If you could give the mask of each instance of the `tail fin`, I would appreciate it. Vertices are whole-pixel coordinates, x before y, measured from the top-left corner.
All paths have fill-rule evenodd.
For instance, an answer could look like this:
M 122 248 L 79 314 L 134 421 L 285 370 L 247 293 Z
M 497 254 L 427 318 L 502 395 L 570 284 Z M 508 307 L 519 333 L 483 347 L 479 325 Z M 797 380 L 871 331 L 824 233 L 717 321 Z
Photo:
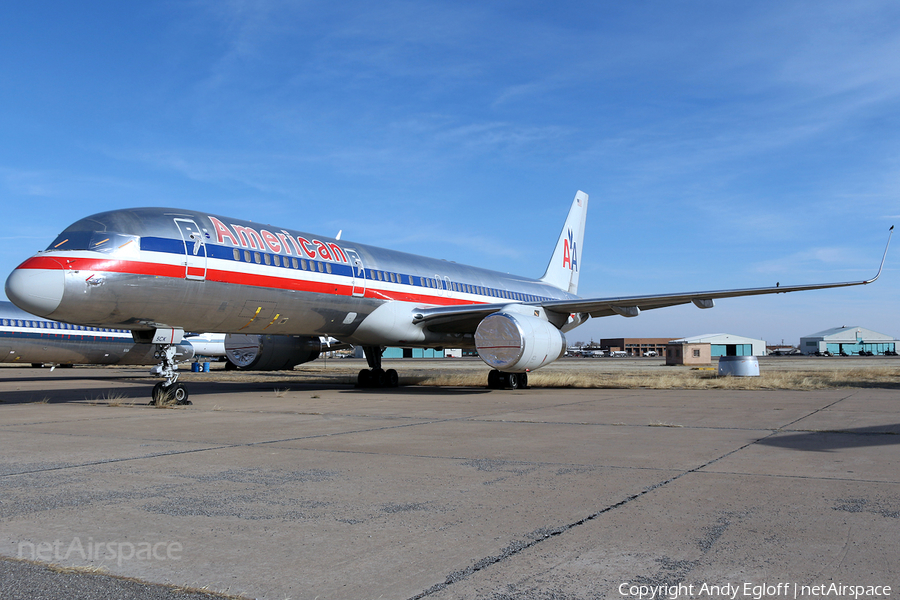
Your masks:
M 558 241 L 555 247 L 551 260 L 541 281 L 573 294 L 577 294 L 580 263 L 580 254 L 584 237 L 585 224 L 588 201 L 588 195 L 582 191 L 578 191 L 572 204 Z

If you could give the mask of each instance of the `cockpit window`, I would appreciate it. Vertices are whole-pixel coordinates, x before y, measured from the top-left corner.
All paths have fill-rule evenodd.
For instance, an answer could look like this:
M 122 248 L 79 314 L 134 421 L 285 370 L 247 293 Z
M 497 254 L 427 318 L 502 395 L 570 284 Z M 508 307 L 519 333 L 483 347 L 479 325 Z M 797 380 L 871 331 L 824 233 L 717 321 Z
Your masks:
M 76 231 L 62 232 L 47 249 L 48 251 L 71 250 L 89 250 L 111 254 L 120 252 L 137 251 L 139 247 L 137 236 L 126 235 L 106 232 Z
M 93 232 L 87 231 L 79 231 L 75 232 L 64 232 L 53 241 L 47 249 L 48 251 L 59 250 L 84 250 L 88 249 Z

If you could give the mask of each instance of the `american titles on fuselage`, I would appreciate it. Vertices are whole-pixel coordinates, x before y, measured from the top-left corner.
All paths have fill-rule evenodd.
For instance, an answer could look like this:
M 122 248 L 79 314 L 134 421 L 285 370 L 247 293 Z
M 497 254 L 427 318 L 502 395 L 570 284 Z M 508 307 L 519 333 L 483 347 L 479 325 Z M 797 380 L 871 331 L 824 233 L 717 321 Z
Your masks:
M 227 225 L 215 217 L 207 215 L 215 230 L 217 244 L 224 244 L 227 240 L 233 247 L 249 250 L 270 251 L 276 254 L 285 254 L 289 256 L 304 257 L 312 259 L 317 258 L 328 261 L 348 263 L 348 259 L 340 246 L 333 242 L 326 242 L 316 239 L 309 240 L 301 236 L 295 236 L 284 230 L 274 233 L 264 229 L 257 230 L 251 227 L 235 224 Z

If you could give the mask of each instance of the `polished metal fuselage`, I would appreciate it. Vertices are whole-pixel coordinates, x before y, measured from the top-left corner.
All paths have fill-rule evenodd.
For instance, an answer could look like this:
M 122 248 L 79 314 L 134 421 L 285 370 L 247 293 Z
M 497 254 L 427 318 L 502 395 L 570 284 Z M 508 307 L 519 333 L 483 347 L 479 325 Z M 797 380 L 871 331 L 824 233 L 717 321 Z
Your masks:
M 19 269 L 58 269 L 63 272 L 64 288 L 58 305 L 48 317 L 65 322 L 138 331 L 171 328 L 195 331 L 297 335 L 327 335 L 352 343 L 472 346 L 472 333 L 424 327 L 410 329 L 416 308 L 491 303 L 523 303 L 577 298 L 541 281 L 331 238 L 194 211 L 158 208 L 113 210 L 80 220 L 65 230 L 49 248 L 26 261 Z M 393 305 L 361 329 L 366 318 L 386 304 Z

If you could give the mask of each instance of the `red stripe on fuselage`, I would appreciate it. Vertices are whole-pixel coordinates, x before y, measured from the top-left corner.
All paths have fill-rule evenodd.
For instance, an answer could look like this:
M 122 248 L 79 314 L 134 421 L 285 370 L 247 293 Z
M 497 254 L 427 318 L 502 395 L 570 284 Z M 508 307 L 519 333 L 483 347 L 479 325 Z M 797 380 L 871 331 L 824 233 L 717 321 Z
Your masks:
M 152 262 L 86 258 L 78 257 L 65 259 L 47 256 L 34 256 L 19 265 L 18 269 L 34 269 L 57 270 L 63 264 L 65 270 L 103 272 L 185 279 L 185 265 L 173 265 Z M 297 291 L 344 296 L 351 296 L 354 286 L 336 283 L 215 269 L 208 267 L 205 280 L 213 282 L 273 289 Z M 367 279 L 365 297 L 374 299 L 413 302 L 431 305 L 475 305 L 484 303 L 444 297 L 373 288 L 374 281 Z M 305 273 L 298 270 L 291 273 Z

